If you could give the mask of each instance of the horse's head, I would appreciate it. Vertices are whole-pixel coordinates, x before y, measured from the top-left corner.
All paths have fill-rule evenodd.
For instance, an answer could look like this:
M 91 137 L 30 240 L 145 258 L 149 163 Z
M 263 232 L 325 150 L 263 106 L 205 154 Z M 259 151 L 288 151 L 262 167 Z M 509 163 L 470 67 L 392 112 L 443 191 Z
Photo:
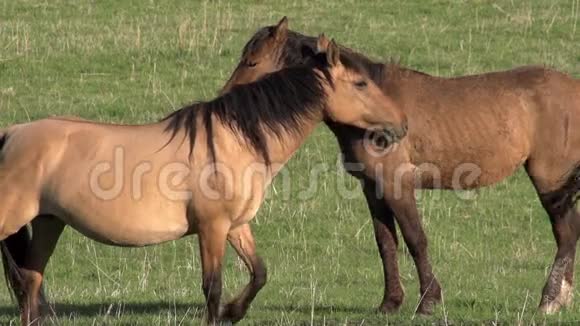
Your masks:
M 349 125 L 368 130 L 384 132 L 389 140 L 396 141 L 405 136 L 407 129 L 407 121 L 406 116 L 396 104 L 388 97 L 382 91 L 369 77 L 365 69 L 353 62 L 342 62 L 340 54 L 340 48 L 322 34 L 318 39 L 317 46 L 317 52 L 312 59 L 317 67 L 326 67 L 320 71 L 328 79 L 327 96 L 326 119 L 342 124 Z
M 328 53 L 330 43 L 328 39 L 322 36 L 317 39 L 294 32 L 288 29 L 288 19 L 284 16 L 277 24 L 259 29 L 244 46 L 239 63 L 220 93 L 221 94 L 228 92 L 234 86 L 253 82 L 269 74 L 289 66 L 305 64 L 313 60 L 319 60 L 321 52 Z M 357 58 L 345 61 L 346 57 L 354 57 L 343 55 L 341 60 L 339 48 L 335 44 L 331 47 L 336 49 L 329 58 L 337 58 L 333 62 L 338 65 L 333 70 L 337 75 L 332 77 L 337 81 L 334 83 L 346 87 L 349 82 L 351 89 L 355 90 L 355 94 L 365 95 L 368 100 L 380 94 L 373 94 L 378 88 L 373 82 L 368 79 L 368 75 L 357 63 Z M 402 128 L 391 128 L 391 140 L 397 141 L 406 135 L 406 120 L 405 116 L 388 96 L 382 94 L 383 100 L 389 102 L 385 111 L 376 113 L 376 118 L 390 114 L 394 125 Z M 362 112 L 353 109 L 352 115 Z M 361 82 L 356 89 L 357 78 Z M 372 124 L 369 117 L 366 124 Z M 349 112 L 340 112 L 343 116 Z M 335 101 L 340 101 L 337 96 Z
M 239 63 L 226 84 L 219 93 L 224 94 L 236 85 L 249 83 L 257 80 L 261 78 L 265 75 L 279 70 L 285 67 L 281 59 L 288 36 L 288 19 L 284 16 L 277 25 L 264 27 L 257 31 L 247 43 L 244 47 Z

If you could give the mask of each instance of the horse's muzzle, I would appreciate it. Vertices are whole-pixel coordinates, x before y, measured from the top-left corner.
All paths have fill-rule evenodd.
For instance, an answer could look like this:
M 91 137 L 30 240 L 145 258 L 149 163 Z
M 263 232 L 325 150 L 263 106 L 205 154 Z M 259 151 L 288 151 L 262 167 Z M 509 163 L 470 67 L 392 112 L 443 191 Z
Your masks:
M 375 146 L 382 148 L 386 148 L 395 143 L 399 142 L 407 135 L 408 129 L 408 125 L 405 119 L 399 128 L 391 124 L 387 124 L 380 130 L 374 131 L 375 135 L 373 137 Z

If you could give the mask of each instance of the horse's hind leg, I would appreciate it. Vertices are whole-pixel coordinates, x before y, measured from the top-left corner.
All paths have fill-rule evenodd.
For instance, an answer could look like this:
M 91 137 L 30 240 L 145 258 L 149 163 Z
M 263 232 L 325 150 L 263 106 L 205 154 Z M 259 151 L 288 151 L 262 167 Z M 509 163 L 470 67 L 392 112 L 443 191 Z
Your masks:
M 580 215 L 576 210 L 574 198 L 580 186 L 578 168 L 556 169 L 552 166 L 548 169 L 532 162 L 525 166 L 539 195 L 542 204 L 549 216 L 552 225 L 552 229 L 557 245 L 556 256 L 550 274 L 542 292 L 542 296 L 539 309 L 545 313 L 555 313 L 563 306 L 571 305 L 573 293 L 574 266 L 576 250 L 576 245 L 580 232 Z
M 60 236 L 64 227 L 64 223 L 57 219 L 51 216 L 38 216 L 31 222 L 32 236 L 31 238 L 26 227 L 21 228 L 18 232 L 6 239 L 6 248 L 9 252 L 3 254 L 5 271 L 9 279 L 9 283 L 16 295 L 19 305 L 22 325 L 33 325 L 41 323 L 41 305 L 46 303 L 43 297 L 42 290 L 42 285 L 44 270 Z
M 256 249 L 254 239 L 249 225 L 245 224 L 229 231 L 228 238 L 230 243 L 244 262 L 250 274 L 250 281 L 238 296 L 225 306 L 221 316 L 223 320 L 228 320 L 236 323 L 244 317 L 250 304 L 262 287 L 266 284 L 267 278 L 267 273 L 266 268 L 261 258 L 256 253 Z
M 24 266 L 27 253 L 29 249 L 31 240 L 31 235 L 27 227 L 23 226 L 19 231 L 6 238 L 2 243 L 2 251 L 1 253 L 5 277 L 10 290 L 12 291 L 19 306 L 20 311 L 23 311 L 24 305 L 26 301 L 25 294 L 23 287 L 21 268 Z

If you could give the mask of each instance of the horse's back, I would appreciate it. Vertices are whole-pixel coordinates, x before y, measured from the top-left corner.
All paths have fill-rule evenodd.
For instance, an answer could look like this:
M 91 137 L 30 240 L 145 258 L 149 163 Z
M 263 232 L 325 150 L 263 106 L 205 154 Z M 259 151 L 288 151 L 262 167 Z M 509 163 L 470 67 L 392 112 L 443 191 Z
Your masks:
M 454 184 L 455 176 L 468 166 L 481 175 L 472 185 L 460 185 L 467 188 L 483 186 L 495 183 L 510 175 L 536 151 L 539 139 L 561 138 L 563 127 L 567 116 L 580 120 L 580 109 L 572 107 L 579 95 L 572 92 L 577 82 L 564 74 L 544 67 L 530 66 L 506 71 L 452 78 L 440 78 L 423 75 L 405 82 L 402 95 L 410 122 L 409 137 L 411 146 L 410 151 L 413 162 L 420 167 L 425 165 L 428 174 L 436 170 L 436 177 L 424 176 L 422 181 L 425 188 L 458 188 Z
M 21 124 L 11 126 L 3 130 L 5 139 L 2 149 L 2 162 L 0 162 L 0 169 L 5 170 L 9 164 L 12 171 L 15 165 L 25 168 L 33 166 L 46 171 L 48 167 L 46 163 L 55 162 L 57 157 L 60 153 L 66 141 L 67 133 L 66 129 L 54 124 L 49 118 L 37 121 Z

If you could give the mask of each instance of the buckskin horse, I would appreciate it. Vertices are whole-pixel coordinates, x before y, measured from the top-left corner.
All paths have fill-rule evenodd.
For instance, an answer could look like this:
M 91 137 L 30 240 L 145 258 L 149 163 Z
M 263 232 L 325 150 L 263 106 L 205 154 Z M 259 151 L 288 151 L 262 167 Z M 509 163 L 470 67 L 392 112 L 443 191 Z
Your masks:
M 339 50 L 332 42 L 312 65 L 283 69 L 257 82 L 237 87 L 230 92 L 211 101 L 192 104 L 174 112 L 160 122 L 136 126 L 107 124 L 67 118 L 51 118 L 13 126 L 0 131 L 0 183 L 6 191 L 0 198 L 0 235 L 5 272 L 19 304 L 23 326 L 41 321 L 40 303 L 43 299 L 40 291 L 45 267 L 66 224 L 98 242 L 118 246 L 146 246 L 198 233 L 202 267 L 202 287 L 207 307 L 207 318 L 210 323 L 240 320 L 266 280 L 266 268 L 255 252 L 255 244 L 248 225 L 261 205 L 265 191 L 272 179 L 320 122 L 326 120 L 372 130 L 392 138 L 404 137 L 406 118 L 357 65 L 339 59 Z M 238 297 L 220 310 L 222 260 L 228 240 L 251 272 L 251 280 Z M 25 226 L 31 224 L 31 235 Z
M 441 78 L 402 67 L 397 64 L 376 62 L 355 51 L 343 47 L 340 55 L 362 65 L 387 96 L 402 109 L 408 118 L 408 136 L 399 144 L 383 155 L 366 150 L 361 130 L 334 123 L 328 123 L 337 138 L 345 160 L 351 166 L 357 162 L 363 169 L 349 172 L 362 180 L 363 189 L 373 221 L 375 236 L 383 265 L 385 286 L 380 311 L 390 313 L 398 310 L 404 300 L 404 292 L 400 282 L 396 255 L 398 243 L 396 229 L 398 225 L 418 271 L 421 298 L 418 313 L 429 314 L 441 298 L 441 288 L 432 270 L 427 251 L 427 239 L 422 227 L 415 197 L 415 189 L 472 189 L 496 183 L 511 175 L 521 166 L 525 168 L 550 219 L 557 246 L 557 252 L 550 274 L 542 292 L 539 308 L 542 312 L 553 313 L 572 302 L 575 252 L 580 229 L 580 214 L 575 210 L 576 194 L 580 186 L 580 82 L 563 73 L 543 67 L 521 67 L 511 70 L 468 76 Z M 252 36 L 243 49 L 240 62 L 221 91 L 226 92 L 236 85 L 254 81 L 271 72 L 307 61 L 316 48 L 316 39 L 288 29 L 288 21 L 285 16 L 278 24 L 261 28 Z

